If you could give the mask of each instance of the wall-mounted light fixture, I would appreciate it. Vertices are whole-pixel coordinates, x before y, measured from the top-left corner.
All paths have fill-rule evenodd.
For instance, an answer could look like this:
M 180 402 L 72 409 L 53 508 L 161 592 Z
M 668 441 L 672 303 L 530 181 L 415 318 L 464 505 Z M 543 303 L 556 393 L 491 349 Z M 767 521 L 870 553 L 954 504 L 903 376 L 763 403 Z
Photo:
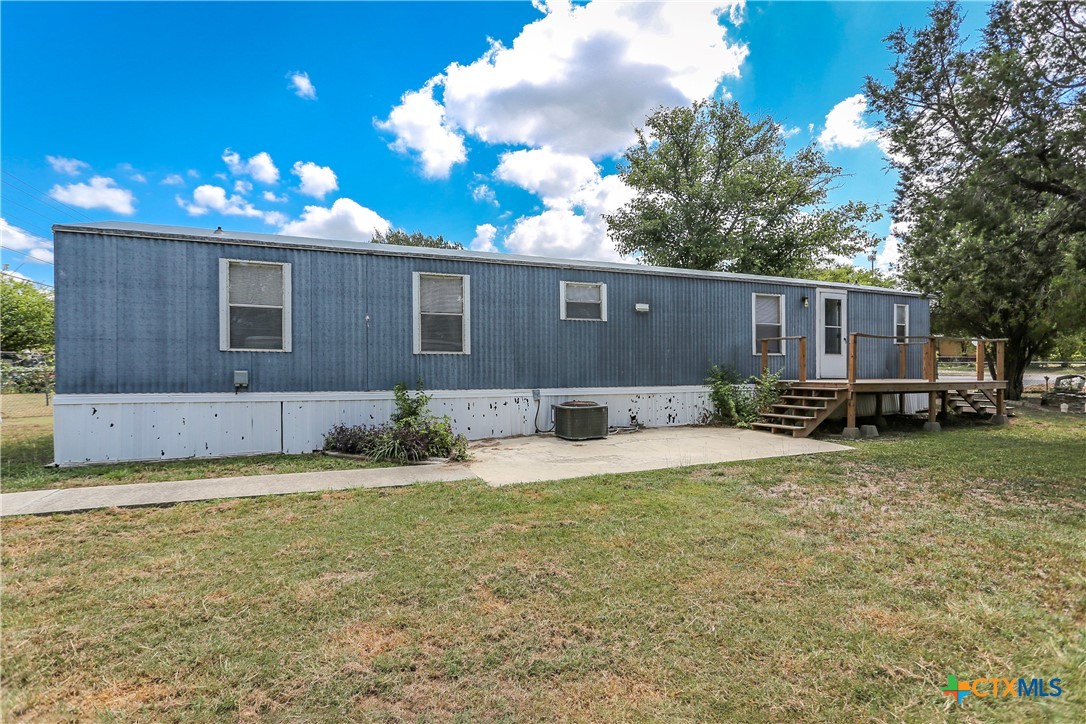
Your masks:
M 805 295 L 801 297 L 801 301 L 802 305 L 805 309 L 809 307 L 809 297 Z
M 641 313 L 646 313 L 650 311 L 650 306 L 646 303 L 635 303 L 635 311 Z

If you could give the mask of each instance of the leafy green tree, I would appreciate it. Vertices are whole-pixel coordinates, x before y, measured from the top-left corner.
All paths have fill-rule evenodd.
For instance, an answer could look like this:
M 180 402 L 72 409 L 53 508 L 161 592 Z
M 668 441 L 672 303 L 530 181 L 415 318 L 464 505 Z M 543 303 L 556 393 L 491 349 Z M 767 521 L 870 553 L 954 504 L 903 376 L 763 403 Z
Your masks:
M 941 331 L 1007 339 L 1008 398 L 1020 398 L 1023 372 L 1033 357 L 1046 352 L 1058 334 L 1086 327 L 1086 117 L 1086 33 L 1081 3 L 1004 0 L 992 5 L 981 41 L 971 48 L 961 32 L 962 14 L 956 3 L 937 4 L 930 12 L 930 25 L 917 31 L 898 30 L 886 39 L 897 56 L 890 85 L 869 78 L 865 87 L 875 110 L 884 116 L 881 126 L 900 176 L 893 212 L 908 228 L 901 236 L 901 274 L 908 283 L 936 296 L 932 325 Z
M 426 235 L 418 231 L 410 233 L 400 229 L 395 229 L 385 233 L 378 231 L 372 239 L 372 243 L 381 243 L 393 245 L 449 249 L 463 249 L 462 243 L 446 241 L 441 235 L 435 236 Z
M 840 264 L 835 266 L 821 267 L 809 270 L 801 274 L 800 278 L 822 281 L 892 288 L 899 286 L 895 280 L 879 271 L 856 267 L 849 264 Z
M 706 99 L 688 107 L 660 108 L 647 117 L 644 128 L 636 130 L 637 142 L 627 150 L 619 175 L 637 193 L 636 198 L 606 219 L 609 234 L 619 251 L 655 265 L 697 269 L 794 276 L 828 261 L 833 255 L 852 255 L 876 243 L 862 225 L 878 218 L 878 210 L 858 201 L 831 207 L 826 197 L 842 170 L 829 164 L 813 144 L 788 156 L 781 127 L 770 118 L 752 120 L 733 102 Z
M 0 345 L 4 351 L 16 352 L 31 349 L 51 348 L 54 343 L 54 303 L 51 295 L 30 282 L 6 276 L 0 276 Z

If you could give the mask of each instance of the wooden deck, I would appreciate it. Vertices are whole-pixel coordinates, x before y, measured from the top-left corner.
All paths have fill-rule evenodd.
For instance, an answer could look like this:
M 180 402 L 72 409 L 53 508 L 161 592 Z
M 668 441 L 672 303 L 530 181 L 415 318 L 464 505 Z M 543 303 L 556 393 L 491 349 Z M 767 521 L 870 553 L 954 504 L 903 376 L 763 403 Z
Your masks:
M 773 338 L 782 342 L 798 341 L 800 380 L 786 380 L 788 389 L 769 410 L 762 412 L 762 421 L 753 423 L 753 427 L 804 438 L 841 406 L 846 406 L 847 424 L 843 434 L 847 438 L 858 438 L 861 432 L 856 425 L 857 398 L 861 395 L 876 395 L 876 419 L 882 418 L 884 394 L 899 395 L 898 410 L 904 410 L 904 394 L 928 394 L 928 402 L 926 430 L 939 430 L 937 415 L 952 409 L 958 412 L 990 414 L 993 424 L 1006 423 L 1005 392 L 1008 384 L 1004 373 L 1004 340 L 977 340 L 974 375 L 953 374 L 940 379 L 937 351 L 941 337 L 903 338 L 852 332 L 849 336 L 848 378 L 806 380 L 806 337 L 787 337 Z M 900 376 L 893 378 L 861 378 L 858 374 L 857 356 L 864 339 L 881 340 L 893 339 L 898 344 Z M 906 346 L 922 345 L 924 378 L 906 378 Z M 993 375 L 987 376 L 986 345 L 994 346 Z M 768 368 L 768 340 L 761 340 L 763 374 Z

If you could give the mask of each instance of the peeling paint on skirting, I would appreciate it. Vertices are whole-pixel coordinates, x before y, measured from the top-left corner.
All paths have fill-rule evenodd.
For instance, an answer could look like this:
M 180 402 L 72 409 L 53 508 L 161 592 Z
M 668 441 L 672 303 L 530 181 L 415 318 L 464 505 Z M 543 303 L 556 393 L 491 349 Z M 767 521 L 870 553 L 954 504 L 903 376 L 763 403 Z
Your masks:
M 58 395 L 54 398 L 55 460 L 60 464 L 224 456 L 276 452 L 299 453 L 319 449 L 328 430 L 337 423 L 375 425 L 388 421 L 394 406 L 392 391 L 369 392 L 137 394 Z M 671 387 L 542 389 L 538 402 L 529 390 L 444 390 L 432 392 L 431 411 L 438 416 L 449 415 L 456 430 L 471 439 L 528 435 L 552 427 L 551 406 L 571 399 L 590 400 L 609 406 L 609 424 L 621 427 L 635 422 L 652 427 L 695 424 L 707 419 L 708 389 L 700 386 Z

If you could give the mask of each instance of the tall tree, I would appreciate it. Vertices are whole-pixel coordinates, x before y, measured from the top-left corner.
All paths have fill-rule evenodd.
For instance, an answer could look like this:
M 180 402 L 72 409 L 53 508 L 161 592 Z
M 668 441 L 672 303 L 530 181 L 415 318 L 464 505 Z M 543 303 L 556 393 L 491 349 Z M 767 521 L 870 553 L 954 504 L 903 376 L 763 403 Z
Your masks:
M 908 228 L 901 236 L 901 273 L 906 281 L 935 296 L 934 322 L 945 331 L 1007 339 L 1008 396 L 1015 400 L 1021 396 L 1023 373 L 1034 355 L 1045 352 L 1058 333 L 1086 327 L 1086 123 L 1086 10 L 1081 3 L 1005 0 L 992 5 L 982 39 L 972 48 L 961 32 L 962 12 L 956 3 L 940 3 L 930 10 L 930 25 L 917 31 L 898 30 L 886 39 L 897 56 L 890 85 L 868 78 L 867 91 L 889 144 L 892 162 L 901 172 L 893 212 Z
M 409 233 L 401 229 L 395 229 L 385 233 L 377 231 L 372 239 L 372 243 L 381 243 L 394 245 L 451 249 L 463 249 L 462 243 L 446 241 L 441 235 L 431 236 L 418 231 Z
M 793 276 L 829 261 L 834 255 L 852 255 L 876 243 L 862 225 L 878 218 L 878 210 L 858 201 L 831 207 L 826 198 L 842 170 L 828 163 L 814 144 L 788 156 L 781 126 L 768 117 L 753 121 L 733 102 L 706 99 L 688 107 L 660 108 L 647 117 L 644 128 L 636 129 L 637 142 L 627 150 L 619 175 L 638 195 L 606 220 L 610 236 L 622 254 L 637 255 L 643 262 L 663 266 Z
M 52 295 L 30 282 L 10 277 L 5 274 L 0 279 L 0 348 L 8 352 L 18 352 L 30 349 L 52 348 L 54 342 L 54 307 Z

